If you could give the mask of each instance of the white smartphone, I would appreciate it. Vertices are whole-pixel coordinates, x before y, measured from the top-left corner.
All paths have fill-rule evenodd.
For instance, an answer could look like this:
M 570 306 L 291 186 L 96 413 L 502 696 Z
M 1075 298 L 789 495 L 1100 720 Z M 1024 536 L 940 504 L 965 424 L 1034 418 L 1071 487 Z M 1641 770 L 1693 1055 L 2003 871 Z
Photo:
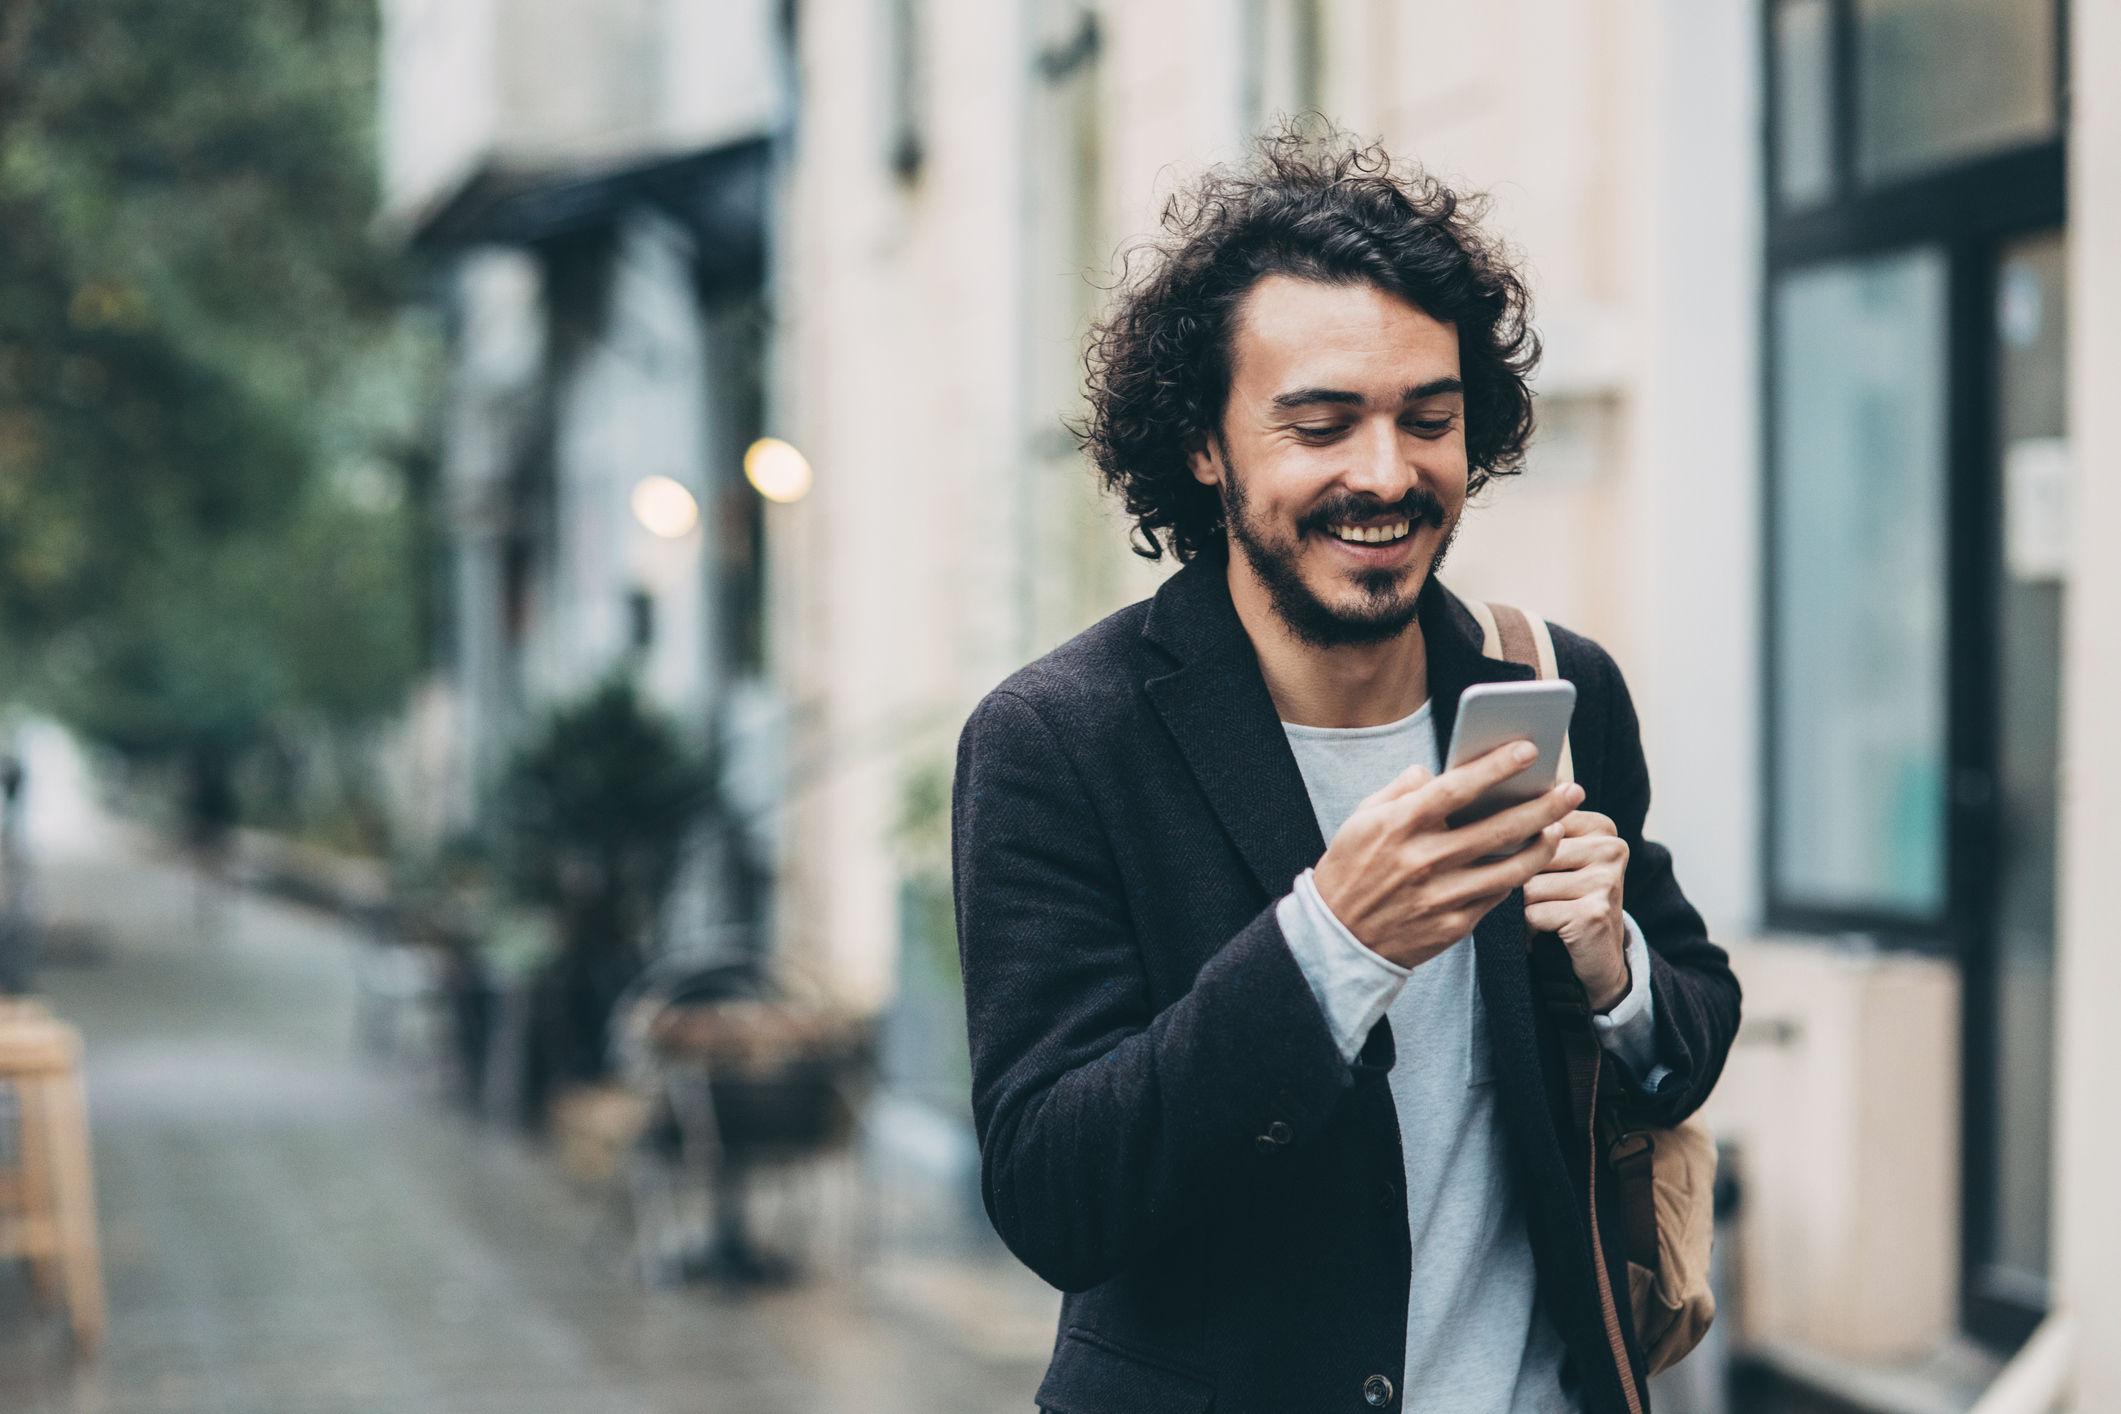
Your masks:
M 1445 768 L 1457 768 L 1513 741 L 1530 741 L 1538 748 L 1538 757 L 1519 772 L 1490 787 L 1472 802 L 1447 818 L 1450 828 L 1459 828 L 1541 795 L 1555 785 L 1561 752 L 1575 705 L 1576 691 L 1573 683 L 1559 679 L 1479 684 L 1466 689 L 1459 701 Z M 1515 848 L 1490 858 L 1506 857 L 1532 842 L 1528 839 Z

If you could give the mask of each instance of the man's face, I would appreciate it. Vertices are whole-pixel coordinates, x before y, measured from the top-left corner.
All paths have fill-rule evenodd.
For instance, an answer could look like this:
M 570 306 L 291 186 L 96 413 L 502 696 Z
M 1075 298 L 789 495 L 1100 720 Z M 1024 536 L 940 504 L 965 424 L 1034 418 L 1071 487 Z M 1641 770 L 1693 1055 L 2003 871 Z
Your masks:
M 1454 534 L 1466 498 L 1467 470 L 1456 328 L 1369 284 L 1331 285 L 1273 275 L 1252 288 L 1239 313 L 1232 341 L 1232 381 L 1221 433 L 1190 454 L 1192 474 L 1221 491 L 1234 550 L 1268 590 L 1275 610 L 1297 637 L 1320 646 L 1378 642 L 1394 637 L 1413 620 L 1417 595 Z

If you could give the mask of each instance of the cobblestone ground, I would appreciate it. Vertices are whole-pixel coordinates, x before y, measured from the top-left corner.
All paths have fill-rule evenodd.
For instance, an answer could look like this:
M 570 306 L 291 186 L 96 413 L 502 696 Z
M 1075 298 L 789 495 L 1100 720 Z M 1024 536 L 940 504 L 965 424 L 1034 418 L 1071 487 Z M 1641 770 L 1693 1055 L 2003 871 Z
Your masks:
M 808 1282 L 742 1299 L 696 1288 L 648 1291 L 634 1273 L 623 1204 L 562 1180 L 550 1156 L 444 1103 L 418 1068 L 363 1061 L 352 1043 L 358 937 L 332 919 L 268 900 L 235 898 L 203 938 L 192 876 L 114 839 L 94 855 L 48 864 L 41 878 L 57 951 L 40 977 L 55 1009 L 84 1029 L 110 1307 L 109 1337 L 98 1360 L 76 1365 L 59 1316 L 33 1309 L 18 1271 L 0 1263 L 0 1409 L 12 1414 L 676 1414 L 681 1411 L 967 1414 L 1030 1409 L 1058 1300 L 973 1230 L 959 1202 L 871 1176 L 858 1202 L 869 1238 Z

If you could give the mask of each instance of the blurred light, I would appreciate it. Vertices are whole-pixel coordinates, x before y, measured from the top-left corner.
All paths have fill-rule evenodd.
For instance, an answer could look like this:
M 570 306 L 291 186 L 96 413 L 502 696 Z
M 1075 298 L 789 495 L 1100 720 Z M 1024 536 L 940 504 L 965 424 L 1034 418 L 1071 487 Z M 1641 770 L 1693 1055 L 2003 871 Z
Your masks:
M 774 502 L 792 502 L 801 499 L 811 487 L 812 469 L 800 451 L 780 439 L 767 437 L 754 442 L 745 454 L 744 467 L 746 476 L 761 495 Z
M 632 510 L 643 526 L 658 537 L 674 539 L 688 534 L 698 522 L 698 507 L 695 498 L 684 486 L 670 478 L 658 475 L 645 478 L 634 487 L 631 497 Z

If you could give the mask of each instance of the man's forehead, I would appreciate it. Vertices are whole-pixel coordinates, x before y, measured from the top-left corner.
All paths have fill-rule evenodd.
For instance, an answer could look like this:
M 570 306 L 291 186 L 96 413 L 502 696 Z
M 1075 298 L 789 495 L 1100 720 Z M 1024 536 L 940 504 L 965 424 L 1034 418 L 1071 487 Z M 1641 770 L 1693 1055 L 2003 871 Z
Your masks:
M 1280 398 L 1297 387 L 1347 387 L 1357 382 L 1375 396 L 1399 388 L 1412 389 L 1458 373 L 1456 326 L 1435 319 L 1409 301 L 1367 282 L 1332 284 L 1275 274 L 1255 283 L 1237 314 L 1232 337 L 1233 374 L 1255 385 L 1252 391 Z

